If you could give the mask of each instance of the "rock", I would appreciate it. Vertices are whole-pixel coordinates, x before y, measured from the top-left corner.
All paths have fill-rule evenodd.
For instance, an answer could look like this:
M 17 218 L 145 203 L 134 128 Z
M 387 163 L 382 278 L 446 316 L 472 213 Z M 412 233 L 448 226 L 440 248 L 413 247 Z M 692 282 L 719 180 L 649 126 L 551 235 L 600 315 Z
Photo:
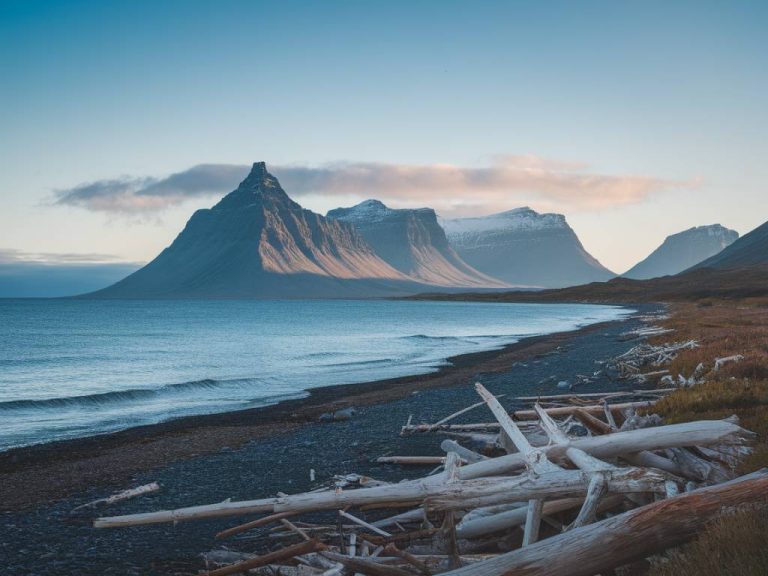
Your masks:
M 333 421 L 345 421 L 349 420 L 353 417 L 356 412 L 354 408 L 351 407 L 339 410 L 333 413 Z
M 350 420 L 356 413 L 355 409 L 351 407 L 347 407 L 336 411 L 332 413 L 325 413 L 321 414 L 319 418 L 319 422 L 327 423 L 331 422 L 346 421 Z

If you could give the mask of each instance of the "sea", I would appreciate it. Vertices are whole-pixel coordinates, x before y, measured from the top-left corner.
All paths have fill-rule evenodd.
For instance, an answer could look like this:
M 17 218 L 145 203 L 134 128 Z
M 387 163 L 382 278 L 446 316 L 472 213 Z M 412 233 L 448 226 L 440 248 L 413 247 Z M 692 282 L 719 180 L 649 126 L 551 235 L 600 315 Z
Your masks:
M 0 451 L 22 446 L 107 433 L 184 416 L 215 413 L 265 406 L 305 396 L 312 387 L 363 382 L 435 372 L 454 355 L 497 349 L 525 337 L 575 329 L 593 323 L 618 319 L 631 312 L 622 307 L 596 305 L 478 303 L 370 300 L 203 300 L 145 301 L 42 299 L 0 299 Z

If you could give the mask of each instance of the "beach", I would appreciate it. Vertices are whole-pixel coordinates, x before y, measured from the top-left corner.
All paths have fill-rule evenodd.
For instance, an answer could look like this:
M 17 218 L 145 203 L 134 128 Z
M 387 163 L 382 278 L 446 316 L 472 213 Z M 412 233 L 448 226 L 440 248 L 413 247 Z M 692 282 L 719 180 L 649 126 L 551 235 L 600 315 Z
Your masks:
M 390 454 L 418 455 L 435 453 L 440 439 L 427 437 L 399 438 L 399 429 L 412 414 L 414 422 L 433 422 L 477 400 L 472 384 L 479 380 L 496 394 L 515 395 L 557 393 L 557 382 L 599 370 L 599 363 L 625 351 L 633 345 L 619 336 L 641 323 L 637 319 L 595 324 L 579 330 L 523 339 L 502 349 L 450 358 L 450 364 L 431 374 L 349 385 L 314 388 L 305 399 L 285 401 L 274 406 L 213 415 L 188 417 L 99 436 L 17 449 L 0 454 L 0 497 L 4 535 L 1 551 L 11 574 L 193 574 L 203 566 L 197 554 L 218 547 L 212 536 L 219 530 L 237 523 L 239 519 L 115 530 L 93 530 L 87 516 L 69 514 L 73 508 L 125 488 L 156 481 L 162 486 L 159 492 L 109 507 L 109 514 L 121 514 L 233 499 L 259 498 L 283 490 L 299 491 L 311 488 L 309 471 L 314 468 L 318 482 L 338 473 L 359 473 L 385 480 L 397 480 L 426 471 L 374 464 L 375 457 Z M 317 422 L 321 414 L 350 405 L 358 411 L 350 421 L 329 423 Z M 579 388 L 580 392 L 614 390 L 620 385 L 603 376 Z M 650 312 L 660 307 L 654 305 L 632 308 Z

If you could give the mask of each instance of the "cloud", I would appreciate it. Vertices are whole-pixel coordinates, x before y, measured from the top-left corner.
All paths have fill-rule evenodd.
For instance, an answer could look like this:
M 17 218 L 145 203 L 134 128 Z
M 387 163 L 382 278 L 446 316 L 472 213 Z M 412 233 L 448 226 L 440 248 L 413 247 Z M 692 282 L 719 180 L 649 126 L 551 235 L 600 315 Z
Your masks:
M 248 166 L 221 164 L 201 164 L 163 178 L 141 177 L 124 177 L 81 184 L 72 188 L 55 191 L 56 204 L 76 206 L 95 211 L 114 213 L 140 213 L 155 212 L 180 203 L 190 198 L 204 196 L 220 195 L 233 190 L 248 172 Z
M 59 253 L 37 252 L 28 252 L 11 249 L 0 249 L 0 264 L 19 264 L 54 265 L 74 265 L 103 264 L 112 263 L 129 264 L 133 265 L 134 263 L 126 262 L 117 256 L 109 254 L 89 253 Z
M 546 209 L 569 210 L 598 209 L 637 203 L 658 192 L 692 187 L 692 183 L 637 175 L 611 175 L 593 171 L 585 164 L 545 159 L 534 156 L 499 156 L 486 166 L 464 167 L 447 164 L 419 165 L 347 162 L 313 166 L 290 165 L 269 167 L 292 197 L 314 196 L 364 199 L 374 197 L 398 207 L 430 206 L 441 212 L 452 214 L 468 214 L 487 213 L 527 204 Z M 57 192 L 57 203 L 113 213 L 142 213 L 158 211 L 193 197 L 220 195 L 233 190 L 246 174 L 249 167 L 235 165 L 203 164 L 164 178 L 129 177 L 93 182 Z

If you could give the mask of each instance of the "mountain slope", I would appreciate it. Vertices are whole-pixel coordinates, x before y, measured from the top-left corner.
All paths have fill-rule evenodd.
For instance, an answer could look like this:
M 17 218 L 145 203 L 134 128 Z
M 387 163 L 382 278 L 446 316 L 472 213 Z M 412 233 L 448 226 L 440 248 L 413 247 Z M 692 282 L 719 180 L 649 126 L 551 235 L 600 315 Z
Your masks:
M 738 232 L 726 228 L 719 224 L 696 227 L 668 236 L 661 245 L 642 261 L 622 275 L 627 278 L 640 279 L 646 279 L 679 273 L 718 253 L 738 239 Z
M 501 288 L 507 285 L 474 269 L 463 261 L 450 246 L 443 230 L 438 223 L 435 212 L 430 208 L 414 209 L 390 209 L 378 200 L 367 200 L 351 208 L 339 208 L 328 212 L 327 217 L 353 226 L 380 257 L 397 270 L 416 280 L 432 285 L 468 288 L 487 287 Z
M 697 264 L 690 269 L 710 268 L 727 269 L 766 264 L 768 260 L 768 221 L 737 240 L 717 254 Z
M 607 280 L 615 275 L 603 266 L 585 250 L 575 233 L 567 223 L 564 216 L 557 214 L 540 214 L 526 207 L 483 217 L 440 220 L 450 244 L 464 261 L 481 272 L 513 285 L 560 287 Z
M 424 288 L 382 260 L 350 225 L 329 219 L 305 209 L 289 198 L 276 179 L 267 172 L 265 163 L 254 163 L 251 173 L 241 184 L 212 208 L 196 211 L 173 243 L 147 265 L 114 285 L 88 296 L 107 298 L 254 297 L 261 298 L 374 296 L 410 293 Z

